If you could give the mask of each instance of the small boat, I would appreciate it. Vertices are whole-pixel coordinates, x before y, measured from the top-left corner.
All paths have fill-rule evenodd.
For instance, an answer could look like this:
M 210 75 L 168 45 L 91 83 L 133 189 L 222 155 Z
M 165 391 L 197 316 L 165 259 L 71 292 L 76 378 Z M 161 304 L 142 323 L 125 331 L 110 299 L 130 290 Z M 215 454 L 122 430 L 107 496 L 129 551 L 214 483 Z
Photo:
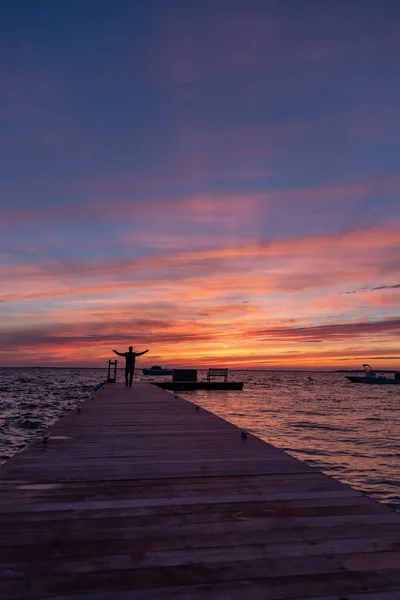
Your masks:
M 153 366 L 150 368 L 143 368 L 142 370 L 144 375 L 150 375 L 152 376 L 157 375 L 155 376 L 161 375 L 165 376 L 174 374 L 172 369 L 165 369 L 160 366 L 156 365 L 157 366 Z
M 375 372 L 367 363 L 362 365 L 365 370 L 365 374 L 361 376 L 345 376 L 348 380 L 354 383 L 381 384 L 380 385 L 400 384 L 400 372 L 395 372 L 394 377 L 392 378 L 387 377 L 382 374 L 378 375 Z

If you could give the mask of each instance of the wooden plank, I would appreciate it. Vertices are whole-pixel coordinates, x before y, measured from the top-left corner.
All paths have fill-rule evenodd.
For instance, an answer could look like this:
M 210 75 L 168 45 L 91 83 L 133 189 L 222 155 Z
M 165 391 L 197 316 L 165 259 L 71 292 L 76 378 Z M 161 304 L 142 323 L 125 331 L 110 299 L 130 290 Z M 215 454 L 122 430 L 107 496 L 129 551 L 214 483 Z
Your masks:
M 70 524 L 67 530 L 55 527 L 49 528 L 44 531 L 36 531 L 32 534 L 14 532 L 8 536 L 1 536 L 1 547 L 12 545 L 52 544 L 57 543 L 60 535 L 62 534 L 63 543 L 77 544 L 85 541 L 89 536 L 91 540 L 104 542 L 115 539 L 136 539 L 145 538 L 145 543 L 149 543 L 151 537 L 155 538 L 168 539 L 177 535 L 181 538 L 195 538 L 202 535 L 206 527 L 208 536 L 238 535 L 263 533 L 265 537 L 273 531 L 286 530 L 303 530 L 309 528 L 325 528 L 328 536 L 328 528 L 339 527 L 347 527 L 375 525 L 398 524 L 397 515 L 365 514 L 361 510 L 355 515 L 346 515 L 303 518 L 258 518 L 251 520 L 215 521 L 208 520 L 200 523 L 185 523 L 183 519 L 179 519 L 179 526 L 173 519 L 171 524 L 159 524 L 152 526 L 145 520 L 140 524 L 118 527 L 118 521 L 115 528 L 98 528 L 98 521 L 85 522 L 81 528 Z
M 123 535 L 120 531 L 106 540 L 106 545 L 93 538 L 88 530 L 86 539 L 75 542 L 60 542 L 60 536 L 58 532 L 51 541 L 47 540 L 40 544 L 35 541 L 35 545 L 16 545 L 4 546 L 0 548 L 0 561 L 32 561 L 34 556 L 39 556 L 43 559 L 92 556 L 104 556 L 106 552 L 110 554 L 128 554 L 134 552 L 141 552 L 156 551 L 168 554 L 172 551 L 199 549 L 203 548 L 208 549 L 212 548 L 264 544 L 268 541 L 270 545 L 277 544 L 308 543 L 312 546 L 326 540 L 327 536 L 332 540 L 344 541 L 348 539 L 369 539 L 368 536 L 380 537 L 379 548 L 383 551 L 398 549 L 398 542 L 400 535 L 400 528 L 391 524 L 363 527 L 349 527 L 333 528 L 329 530 L 325 528 L 317 528 L 303 531 L 290 529 L 285 530 L 259 531 L 246 531 L 239 534 L 235 533 L 210 534 L 205 533 L 206 527 L 198 536 L 189 536 L 179 535 L 178 527 L 175 534 L 158 536 L 152 533 L 151 538 L 143 534 L 139 536 L 130 534 L 129 529 Z
M 29 508 L 30 512 L 39 512 L 89 509 L 94 510 L 109 509 L 151 507 L 157 506 L 196 505 L 225 504 L 237 501 L 244 502 L 271 501 L 300 500 L 310 498 L 311 496 L 310 492 L 297 492 L 292 493 L 288 492 L 245 495 L 212 496 L 212 495 L 181 498 L 172 497 L 162 498 L 144 498 L 132 500 L 128 499 L 121 500 L 110 498 L 107 500 L 91 500 L 89 491 L 86 497 L 79 501 L 45 503 L 44 501 L 38 504 L 29 504 Z M 26 505 L 23 503 L 17 505 L 9 500 L 9 503 L 2 506 L 0 512 L 4 514 L 10 514 L 22 513 L 26 511 Z M 318 498 L 347 497 L 358 497 L 356 491 L 354 494 L 347 492 L 315 492 L 311 497 Z M 386 508 L 375 503 L 375 509 L 381 512 L 386 512 Z
M 209 597 L 209 586 L 199 586 L 159 588 L 151 590 L 118 591 L 110 593 L 101 593 L 60 596 L 52 596 L 47 600 L 161 600 L 200 600 Z M 286 589 L 281 586 L 279 591 L 270 581 L 261 580 L 236 582 L 232 585 L 228 584 L 218 584 L 214 586 L 214 598 L 226 600 L 282 600 L 282 598 L 302 600 L 311 600 L 309 595 L 300 598 L 293 595 L 293 588 L 297 585 L 303 589 L 305 585 L 300 579 L 289 581 Z M 357 593 L 345 593 L 341 592 L 342 587 L 347 589 L 346 576 L 338 581 L 333 578 L 329 580 L 332 591 L 337 590 L 334 595 L 312 596 L 313 600 L 399 600 L 400 588 L 389 591 L 377 591 Z M 315 581 L 309 588 L 309 593 L 321 586 L 321 581 Z
M 86 403 L 81 412 L 72 411 L 52 427 L 48 445 L 38 439 L 1 468 L 0 518 L 2 522 L 0 542 L 0 599 L 100 600 L 209 598 L 250 599 L 318 598 L 330 600 L 344 594 L 348 600 L 394 600 L 400 588 L 400 515 L 251 435 L 244 441 L 237 427 L 173 395 L 141 383 L 128 390 L 118 384 L 108 386 Z
M 178 569 L 173 568 L 153 570 L 98 571 L 89 573 L 66 575 L 49 575 L 43 578 L 31 577 L 28 585 L 17 579 L 5 579 L 0 594 L 0 600 L 19 600 L 27 598 L 45 598 L 53 596 L 65 596 L 82 593 L 102 593 L 129 590 L 131 599 L 133 591 L 139 591 L 135 598 L 148 598 L 147 592 L 152 588 L 155 592 L 153 598 L 166 598 L 161 587 L 186 587 L 186 598 L 199 598 L 192 589 L 194 585 L 203 592 L 202 598 L 226 598 L 238 600 L 252 598 L 251 591 L 255 588 L 264 594 L 257 597 L 272 600 L 283 599 L 298 599 L 305 595 L 310 599 L 315 595 L 380 590 L 398 590 L 400 585 L 400 571 L 386 570 L 362 572 L 345 572 L 338 563 L 336 571 L 326 572 L 328 566 L 324 560 L 316 560 L 315 564 L 309 564 L 309 572 L 299 564 L 297 574 L 291 576 L 280 570 L 280 574 L 270 575 L 275 566 L 272 562 L 266 567 L 264 560 L 240 565 L 235 562 L 228 567 L 215 570 L 207 569 L 201 566 Z M 236 574 L 240 571 L 248 576 L 244 579 L 238 579 Z
M 306 474 L 288 476 L 280 474 L 265 476 L 248 476 L 201 478 L 170 479 L 138 481 L 108 481 L 106 491 L 104 487 L 104 482 L 95 481 L 90 484 L 90 493 L 92 498 L 117 494 L 129 497 L 133 492 L 137 498 L 142 493 L 146 498 L 151 491 L 152 497 L 174 494 L 175 496 L 200 495 L 207 490 L 219 495 L 232 494 L 242 494 L 244 489 L 249 493 L 263 489 L 277 489 L 281 490 L 287 487 L 292 491 L 315 491 L 336 490 L 354 492 L 349 486 L 345 486 L 330 478 L 321 479 L 319 472 Z M 2 490 L 7 492 L 6 499 L 13 496 L 31 503 L 31 498 L 50 494 L 52 498 L 63 497 L 78 493 L 84 493 L 89 486 L 86 482 L 66 482 L 51 483 L 39 483 L 31 482 L 10 484 L 6 482 L 2 483 Z
M 263 516 L 299 516 L 316 515 L 320 512 L 332 514 L 332 510 L 341 511 L 341 508 L 351 507 L 370 506 L 373 512 L 382 512 L 383 507 L 377 504 L 369 498 L 364 496 L 350 496 L 345 493 L 336 492 L 328 494 L 324 493 L 308 494 L 306 498 L 299 498 L 298 494 L 291 495 L 289 499 L 277 501 L 269 496 L 259 495 L 254 502 L 245 501 L 243 496 L 240 502 L 212 502 L 214 510 L 210 511 L 210 503 L 204 504 L 178 503 L 182 501 L 177 497 L 172 514 L 171 503 L 167 503 L 139 506 L 124 506 L 118 509 L 112 504 L 104 509 L 85 507 L 81 510 L 42 511 L 30 512 L 31 508 L 29 504 L 25 506 L 24 512 L 7 512 L 7 523 L 4 523 L 2 531 L 20 526 L 27 528 L 30 522 L 34 523 L 39 522 L 43 523 L 49 518 L 55 521 L 71 518 L 75 520 L 117 518 L 139 518 L 143 521 L 145 517 L 151 519 L 165 517 L 183 518 L 188 517 L 199 522 L 205 519 L 215 520 L 228 519 L 246 519 L 248 511 L 252 510 L 253 514 L 257 511 Z
M 342 563 L 350 570 L 364 570 L 367 565 L 371 571 L 375 565 L 382 565 L 382 568 L 399 568 L 400 549 L 389 551 L 389 539 L 383 535 L 372 538 L 360 538 L 344 540 L 322 540 L 314 544 L 308 542 L 270 543 L 244 545 L 240 543 L 227 546 L 184 548 L 167 552 L 159 550 L 150 550 L 146 552 L 109 553 L 108 548 L 100 555 L 80 555 L 79 550 L 76 555 L 69 557 L 42 557 L 39 546 L 34 555 L 24 559 L 8 556 L 1 560 L 0 565 L 2 572 L 8 571 L 10 577 L 13 570 L 20 568 L 23 563 L 26 568 L 34 570 L 36 576 L 46 574 L 49 570 L 53 573 L 82 573 L 101 570 L 116 570 L 180 566 L 203 564 L 226 563 L 267 559 L 337 555 L 341 555 Z M 388 547 L 384 552 L 378 552 L 385 543 Z

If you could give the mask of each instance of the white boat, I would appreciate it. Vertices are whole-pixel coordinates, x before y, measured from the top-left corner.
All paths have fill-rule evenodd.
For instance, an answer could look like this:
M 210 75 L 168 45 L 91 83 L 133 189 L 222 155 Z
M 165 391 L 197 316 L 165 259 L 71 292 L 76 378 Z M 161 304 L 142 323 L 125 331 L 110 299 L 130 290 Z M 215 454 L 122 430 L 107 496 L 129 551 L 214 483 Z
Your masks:
M 149 375 L 153 376 L 156 375 L 161 375 L 165 376 L 174 374 L 172 369 L 165 369 L 160 366 L 153 366 L 150 368 L 143 368 L 142 370 L 144 375 Z
M 364 375 L 360 376 L 346 376 L 348 380 L 354 383 L 364 383 L 369 384 L 388 385 L 400 385 L 400 372 L 395 372 L 394 377 L 387 377 L 383 374 L 377 375 L 373 369 L 367 364 L 362 364 L 365 371 Z

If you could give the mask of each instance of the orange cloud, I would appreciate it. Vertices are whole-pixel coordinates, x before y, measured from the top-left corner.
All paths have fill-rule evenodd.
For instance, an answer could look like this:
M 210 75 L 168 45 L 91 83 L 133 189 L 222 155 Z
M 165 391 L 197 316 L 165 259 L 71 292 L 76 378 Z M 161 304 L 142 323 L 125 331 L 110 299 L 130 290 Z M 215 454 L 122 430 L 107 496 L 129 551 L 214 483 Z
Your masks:
M 171 249 L 163 244 L 157 252 L 129 259 L 110 259 L 99 261 L 49 261 L 37 267 L 19 265 L 14 271 L 7 264 L 1 274 L 5 285 L 0 296 L 0 312 L 2 356 L 5 364 L 15 361 L 15 350 L 23 363 L 79 361 L 94 365 L 108 356 L 111 346 L 135 344 L 154 347 L 160 361 L 192 365 L 202 361 L 212 364 L 231 361 L 233 365 L 288 364 L 308 365 L 338 364 L 342 358 L 357 359 L 363 349 L 347 349 L 346 344 L 351 340 L 359 340 L 363 345 L 374 339 L 374 356 L 396 356 L 392 338 L 398 334 L 399 323 L 396 314 L 400 292 L 396 282 L 399 238 L 397 227 L 393 224 L 342 234 L 281 239 L 268 242 L 243 241 L 189 249 Z

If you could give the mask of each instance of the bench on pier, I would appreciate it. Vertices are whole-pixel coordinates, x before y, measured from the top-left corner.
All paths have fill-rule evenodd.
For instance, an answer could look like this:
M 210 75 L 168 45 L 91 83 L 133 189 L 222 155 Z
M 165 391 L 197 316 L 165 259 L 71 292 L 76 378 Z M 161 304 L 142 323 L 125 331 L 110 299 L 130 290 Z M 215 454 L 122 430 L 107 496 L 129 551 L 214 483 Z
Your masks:
M 209 368 L 207 374 L 207 380 L 209 383 L 211 379 L 217 377 L 223 377 L 225 382 L 229 381 L 228 380 L 228 368 Z

